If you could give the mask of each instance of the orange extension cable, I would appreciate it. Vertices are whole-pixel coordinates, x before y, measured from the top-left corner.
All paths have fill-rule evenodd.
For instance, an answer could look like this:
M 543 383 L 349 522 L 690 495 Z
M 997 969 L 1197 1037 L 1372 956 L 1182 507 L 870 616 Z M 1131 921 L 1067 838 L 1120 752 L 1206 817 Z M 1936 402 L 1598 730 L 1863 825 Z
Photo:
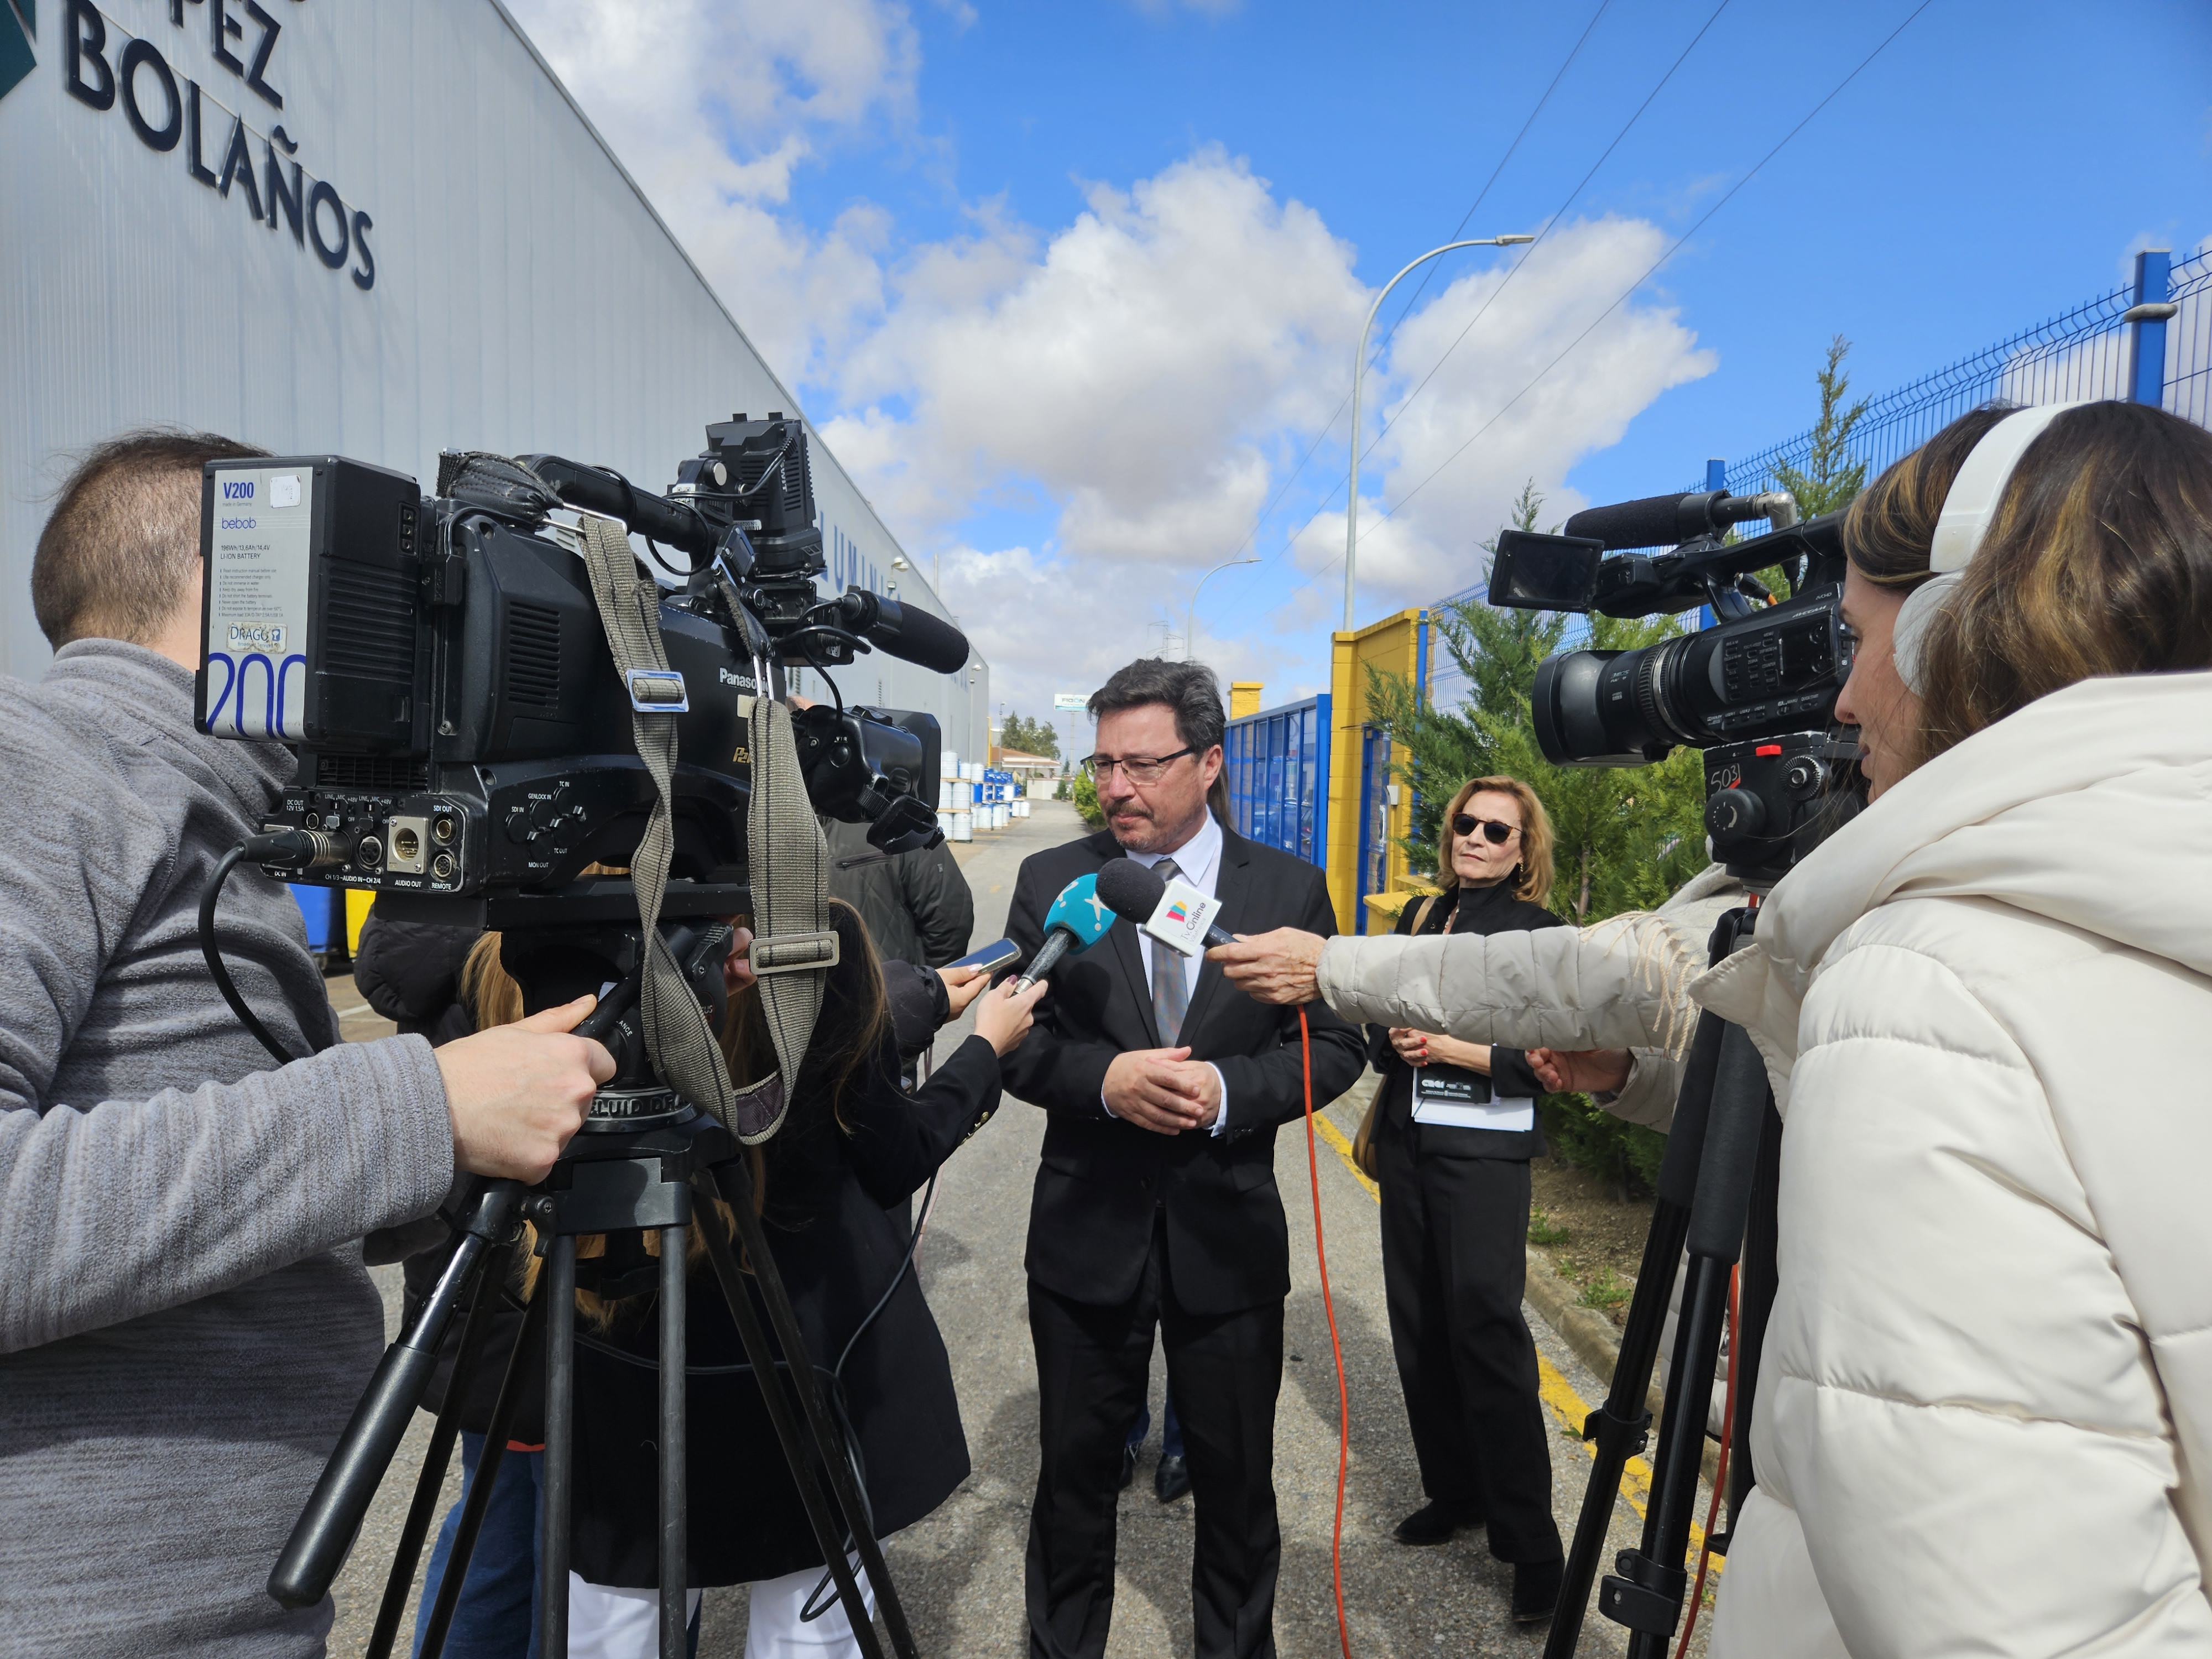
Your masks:
M 1334 1593 L 1343 1659 L 1352 1659 L 1344 1598 L 1341 1559 L 1341 1542 L 1349 1451 L 1348 1391 L 1328 1274 L 1323 1235 L 1316 1143 L 1313 1127 L 1314 1113 L 1309 1023 L 1304 1007 L 1299 1009 L 1306 1129 L 1309 1150 L 1317 1263 L 1340 1392 L 1340 1457 L 1332 1551 Z
M 1732 1267 L 1729 1303 L 1729 1376 L 1725 1395 L 1724 1417 L 1711 1500 L 1709 1506 L 1697 1572 L 1681 1638 L 1674 1659 L 1684 1659 L 1702 1606 L 1702 1598 L 1711 1550 L 1711 1540 L 1726 1487 L 1735 1419 L 1735 1406 L 1740 1355 L 1738 1328 L 1740 1267 Z

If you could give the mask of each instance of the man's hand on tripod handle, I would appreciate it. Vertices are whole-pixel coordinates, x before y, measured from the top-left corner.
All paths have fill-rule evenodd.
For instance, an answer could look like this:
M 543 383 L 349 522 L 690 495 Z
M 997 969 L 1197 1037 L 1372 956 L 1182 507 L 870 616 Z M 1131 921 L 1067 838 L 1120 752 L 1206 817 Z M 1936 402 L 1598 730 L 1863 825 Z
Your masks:
M 586 997 L 447 1044 L 434 1051 L 447 1092 L 457 1167 L 469 1172 L 534 1183 L 546 1177 L 562 1148 L 580 1127 L 598 1086 L 614 1077 L 615 1060 L 603 1044 L 569 1033 L 595 1006 L 596 998 Z

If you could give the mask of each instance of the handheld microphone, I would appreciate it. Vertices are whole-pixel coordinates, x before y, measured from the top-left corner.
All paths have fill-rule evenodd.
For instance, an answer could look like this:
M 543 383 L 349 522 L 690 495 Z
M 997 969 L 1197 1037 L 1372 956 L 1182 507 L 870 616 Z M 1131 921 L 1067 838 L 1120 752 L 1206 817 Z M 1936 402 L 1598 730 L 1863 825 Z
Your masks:
M 1099 898 L 1099 876 L 1086 874 L 1069 883 L 1054 900 L 1045 918 L 1045 940 L 1017 981 L 1017 989 L 1025 990 L 1036 981 L 1047 976 L 1064 955 L 1086 950 L 1111 928 L 1114 913 Z
M 1222 906 L 1181 880 L 1170 887 L 1153 869 L 1127 857 L 1111 861 L 1095 878 L 1098 898 L 1113 912 L 1133 921 L 1155 938 L 1186 956 L 1194 956 L 1205 948 L 1234 943 L 1236 937 L 1214 921 Z

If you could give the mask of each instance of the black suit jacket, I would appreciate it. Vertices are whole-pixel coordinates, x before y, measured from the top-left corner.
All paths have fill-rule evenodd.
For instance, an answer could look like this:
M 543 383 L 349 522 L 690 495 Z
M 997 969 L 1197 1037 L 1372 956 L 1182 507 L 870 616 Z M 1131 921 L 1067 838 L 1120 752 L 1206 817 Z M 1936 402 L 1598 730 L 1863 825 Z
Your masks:
M 1031 1031 L 1003 1063 L 1006 1091 L 1050 1114 L 1031 1208 L 1025 1268 L 1037 1284 L 1080 1303 L 1112 1305 L 1133 1297 L 1149 1252 L 1156 1211 L 1164 1209 L 1170 1270 L 1177 1302 L 1194 1313 L 1226 1313 L 1288 1295 L 1287 1228 L 1272 1171 L 1275 1127 L 1304 1111 L 1297 1008 L 1263 1006 L 1227 983 L 1218 965 L 1201 958 L 1178 1043 L 1219 1068 L 1226 1091 L 1229 1127 L 1219 1137 L 1203 1130 L 1164 1136 L 1112 1117 L 1100 1102 L 1106 1070 L 1119 1053 L 1160 1047 L 1135 925 L 1121 919 L 1085 953 L 1060 960 Z M 1225 829 L 1215 894 L 1223 905 L 1218 924 L 1236 933 L 1258 933 L 1285 925 L 1328 936 L 1335 928 L 1322 872 L 1290 854 L 1250 842 Z M 1018 876 L 1007 928 L 1026 958 L 1042 944 L 1042 918 L 1065 884 L 1124 854 L 1109 831 L 1026 859 Z M 1308 1005 L 1315 1109 L 1327 1105 L 1361 1073 L 1364 1054 L 1358 1030 L 1317 1003 Z

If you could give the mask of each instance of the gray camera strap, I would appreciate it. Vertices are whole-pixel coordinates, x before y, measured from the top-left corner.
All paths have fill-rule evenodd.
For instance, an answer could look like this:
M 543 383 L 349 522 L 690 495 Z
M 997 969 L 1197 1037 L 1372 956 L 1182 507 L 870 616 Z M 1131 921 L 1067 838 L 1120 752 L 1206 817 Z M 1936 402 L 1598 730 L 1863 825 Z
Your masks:
M 747 719 L 753 764 L 748 831 L 756 933 L 753 961 L 778 1066 L 775 1073 L 741 1091 L 733 1086 L 716 1035 L 657 926 L 673 854 L 672 777 L 678 750 L 676 714 L 650 708 L 659 698 L 682 699 L 682 683 L 670 673 L 658 622 L 659 592 L 629 547 L 626 529 L 618 520 L 582 512 L 580 548 L 617 670 L 632 704 L 636 750 L 654 781 L 658 799 L 633 859 L 632 872 L 648 956 L 641 995 L 644 1040 L 656 1071 L 685 1098 L 709 1111 L 747 1146 L 767 1139 L 781 1123 L 824 994 L 827 969 L 837 960 L 837 937 L 828 923 L 827 848 L 807 799 L 787 711 L 765 696 L 754 700 Z

